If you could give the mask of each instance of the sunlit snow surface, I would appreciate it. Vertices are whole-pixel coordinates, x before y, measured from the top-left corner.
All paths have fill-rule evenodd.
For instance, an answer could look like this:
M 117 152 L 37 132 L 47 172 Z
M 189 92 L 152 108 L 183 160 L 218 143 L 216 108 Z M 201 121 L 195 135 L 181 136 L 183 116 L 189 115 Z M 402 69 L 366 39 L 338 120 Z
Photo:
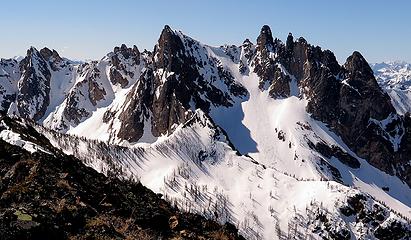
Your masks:
M 0 123 L 0 127 L 4 127 L 5 129 L 0 131 L 0 139 L 12 145 L 18 146 L 22 148 L 31 153 L 33 153 L 39 151 L 50 154 L 52 154 L 40 146 L 36 144 L 26 140 L 23 140 L 20 135 L 20 134 L 16 133 L 9 129 L 9 128 L 3 121 L 1 122 Z
M 347 197 L 359 192 L 365 192 L 407 217 L 411 217 L 411 189 L 397 178 L 386 174 L 371 166 L 365 160 L 359 159 L 362 166 L 358 169 L 352 169 L 334 158 L 328 160 L 308 147 L 307 141 L 317 142 L 322 141 L 330 145 L 335 145 L 354 156 L 356 155 L 323 123 L 313 120 L 305 110 L 306 100 L 298 98 L 299 91 L 294 82 L 291 87 L 293 96 L 283 99 L 273 99 L 268 94 L 268 90 L 262 91 L 258 88 L 259 79 L 253 72 L 251 66 L 248 75 L 239 74 L 239 64 L 232 61 L 221 49 L 203 45 L 207 51 L 200 54 L 207 54 L 220 60 L 226 70 L 230 71 L 237 82 L 243 85 L 249 91 L 249 96 L 243 99 L 238 98 L 231 108 L 216 107 L 212 109 L 210 115 L 214 122 L 226 131 L 229 140 L 243 156 L 239 156 L 229 145 L 224 136 L 217 132 L 205 114 L 197 109 L 191 124 L 179 126 L 170 136 L 157 139 L 147 135 L 140 141 L 153 144 L 137 144 L 133 146 L 122 143 L 125 147 L 107 146 L 103 143 L 86 141 L 78 138 L 68 141 L 43 129 L 56 146 L 85 160 L 88 165 L 105 174 L 112 166 L 102 160 L 102 154 L 106 155 L 126 176 L 138 179 L 145 185 L 156 192 L 162 193 L 166 199 L 186 211 L 194 211 L 223 222 L 228 221 L 235 223 L 246 238 L 253 239 L 277 239 L 280 232 L 286 233 L 290 223 L 298 219 L 298 227 L 316 239 L 322 238 L 307 230 L 307 223 L 310 217 L 309 212 L 320 206 L 329 212 L 336 224 L 349 228 L 356 239 L 361 236 L 360 226 L 356 224 L 354 219 L 344 218 L 338 210 Z M 101 120 L 106 106 L 94 111 L 91 117 L 68 132 L 107 141 L 106 130 Z M 333 175 L 326 169 L 320 170 L 318 161 L 322 157 L 340 171 L 344 185 L 331 180 Z M 111 104 L 121 104 L 128 89 L 114 91 L 115 99 Z M 381 187 L 390 187 L 388 192 L 383 191 Z M 146 123 L 145 130 L 151 129 Z M 281 133 L 285 138 L 277 137 Z
M 411 66 L 409 63 L 399 62 L 390 62 L 386 63 L 382 63 L 370 64 L 373 70 L 377 80 L 380 86 L 388 93 L 391 98 L 391 102 L 399 114 L 403 114 L 407 112 L 411 112 Z
M 89 63 L 89 68 L 79 74 L 75 65 L 74 70 L 66 69 L 51 73 L 53 78 L 50 93 L 52 100 L 41 123 L 46 127 L 70 134 L 66 135 L 37 126 L 38 130 L 45 134 L 55 146 L 82 159 L 86 164 L 103 173 L 112 172 L 115 168 L 124 177 L 138 179 L 145 185 L 185 211 L 194 211 L 221 222 L 232 221 L 247 239 L 278 239 L 288 231 L 290 224 L 296 224 L 304 234 L 310 234 L 315 240 L 322 237 L 311 232 L 313 225 L 307 225 L 312 216 L 311 212 L 320 208 L 328 213 L 335 225 L 350 229 L 353 238 L 368 237 L 361 232 L 362 226 L 353 219 L 342 216 L 338 209 L 346 202 L 347 197 L 362 192 L 411 219 L 411 189 L 396 177 L 390 176 L 371 166 L 364 160 L 358 158 L 361 164 L 360 169 L 352 169 L 333 157 L 328 159 L 309 147 L 308 142 L 323 142 L 328 145 L 334 145 L 353 156 L 358 157 L 324 123 L 316 121 L 305 110 L 307 102 L 301 94 L 294 76 L 290 76 L 291 97 L 276 99 L 269 96 L 269 85 L 263 90 L 258 88 L 259 80 L 240 47 L 230 46 L 232 52 L 228 56 L 226 47 L 211 47 L 194 41 L 196 51 L 191 53 L 200 63 L 211 57 L 219 60 L 223 68 L 232 74 L 236 82 L 246 87 L 248 96 L 233 98 L 233 107 L 212 107 L 209 116 L 198 109 L 190 109 L 195 113 L 188 123 L 180 126 L 169 136 L 156 137 L 152 136 L 150 118 L 144 120 L 144 136 L 136 143 L 129 143 L 115 137 L 122 123 L 115 115 L 109 125 L 103 122 L 104 114 L 109 110 L 118 114 L 125 106 L 126 98 L 134 84 L 140 84 L 139 79 L 145 61 L 126 70 L 136 73 L 132 78 L 125 76 L 130 84 L 124 87 L 112 84 L 109 78 L 110 63 L 108 55 L 98 62 Z M 402 114 L 410 109 L 409 87 L 397 88 L 393 78 L 380 78 L 379 82 L 390 95 L 398 112 Z M 79 107 L 84 109 L 90 114 L 78 123 L 68 122 L 62 112 L 67 106 L 67 94 L 75 94 L 79 99 Z M 103 99 L 93 105 L 87 97 L 88 93 L 85 74 L 89 74 L 93 68 L 97 68 L 101 75 L 95 81 L 106 93 Z M 0 132 L 0 138 L 12 144 L 20 146 L 31 152 L 42 149 L 22 139 L 19 135 L 7 129 Z M 320 158 L 340 171 L 343 184 L 336 182 L 330 170 L 320 164 Z M 383 76 L 397 76 L 385 65 L 378 68 Z M 207 66 L 199 70 L 206 79 L 212 77 L 213 71 Z M 15 91 L 18 82 L 10 82 L 4 85 L 7 93 Z M 397 135 L 390 140 L 395 149 L 401 140 L 402 135 Z M 244 75 L 239 72 L 240 62 L 246 63 L 248 69 Z M 227 92 L 226 86 L 217 81 L 213 83 L 220 90 Z M 154 73 L 166 76 L 175 74 L 161 69 Z M 175 33 L 184 41 L 191 40 L 180 32 Z M 9 69 L 3 68 L 4 76 L 15 74 Z M 376 123 L 382 126 L 392 119 L 388 119 Z M 386 221 L 399 218 L 393 213 Z M 226 131 L 228 139 L 214 124 Z M 288 75 L 285 67 L 278 65 L 284 74 Z M 400 80 L 407 87 L 407 81 Z M 63 124 L 67 124 L 67 128 L 62 129 Z M 383 186 L 390 191 L 382 191 Z M 370 207 L 375 203 L 371 200 Z

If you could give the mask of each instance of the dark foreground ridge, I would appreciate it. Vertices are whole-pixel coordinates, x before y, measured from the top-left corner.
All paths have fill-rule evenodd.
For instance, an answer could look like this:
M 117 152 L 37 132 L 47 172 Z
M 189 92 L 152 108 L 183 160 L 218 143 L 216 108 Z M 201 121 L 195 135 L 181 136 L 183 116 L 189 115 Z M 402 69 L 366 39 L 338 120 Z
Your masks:
M 109 178 L 84 165 L 76 158 L 69 156 L 54 148 L 46 138 L 38 133 L 34 129 L 7 117 L 1 117 L 0 131 L 7 129 L 19 134 L 21 139 L 40 145 L 42 149 L 31 153 L 17 146 L 11 145 L 0 139 L 0 239 L 4 240 L 13 239 L 244 239 L 237 234 L 237 229 L 231 224 L 220 225 L 214 221 L 208 220 L 198 215 L 187 213 L 183 214 L 171 206 L 158 195 L 154 193 L 139 183 Z

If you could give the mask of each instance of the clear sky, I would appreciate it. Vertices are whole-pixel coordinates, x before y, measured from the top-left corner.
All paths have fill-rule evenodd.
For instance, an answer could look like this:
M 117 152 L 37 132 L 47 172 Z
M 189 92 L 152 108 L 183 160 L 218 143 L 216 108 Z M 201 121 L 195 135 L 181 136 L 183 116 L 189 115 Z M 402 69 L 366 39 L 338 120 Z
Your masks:
M 354 50 L 358 50 L 371 62 L 394 60 L 403 60 L 411 62 L 411 0 L 347 0 L 343 1 L 331 0 L 269 0 L 265 1 L 255 0 L 240 1 L 228 0 L 152 0 L 148 1 L 129 0 L 64 0 L 5 0 L 0 2 L 0 57 L 11 57 L 17 55 L 24 55 L 29 46 L 40 48 L 45 46 L 55 49 L 65 57 L 79 59 L 99 59 L 119 44 L 136 45 L 141 49 L 152 50 L 164 25 L 168 23 L 172 28 L 181 30 L 188 35 L 209 45 L 240 44 L 246 38 L 250 38 L 254 43 L 262 26 L 267 23 L 271 28 L 274 36 L 285 41 L 288 32 L 292 32 L 295 37 L 304 36 L 309 43 L 332 50 L 340 61 L 344 61 Z

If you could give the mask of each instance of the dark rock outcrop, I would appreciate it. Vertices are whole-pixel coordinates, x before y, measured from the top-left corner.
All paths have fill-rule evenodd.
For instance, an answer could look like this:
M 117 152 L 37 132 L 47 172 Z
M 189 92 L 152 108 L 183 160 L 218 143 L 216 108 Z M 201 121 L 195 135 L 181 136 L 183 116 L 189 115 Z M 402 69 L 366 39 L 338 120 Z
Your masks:
M 153 126 L 152 130 L 155 137 L 165 133 L 172 133 L 174 124 L 179 124 L 183 123 L 188 119 L 185 112 L 190 109 L 189 102 L 191 98 L 190 89 L 195 87 L 194 80 L 199 78 L 199 74 L 195 68 L 196 64 L 194 59 L 189 57 L 185 53 L 185 46 L 181 39 L 168 25 L 164 27 L 154 51 L 153 67 L 156 72 L 154 75 L 154 87 L 157 92 L 157 96 L 154 96 L 152 105 L 153 121 Z M 206 102 L 200 104 L 208 107 Z
M 206 54 L 204 59 L 195 56 L 200 55 L 206 49 L 194 40 L 186 36 L 177 34 L 166 25 L 153 52 L 154 82 L 155 94 L 152 107 L 153 120 L 152 124 L 153 128 L 153 134 L 157 136 L 161 134 L 173 132 L 175 126 L 185 122 L 190 116 L 189 111 L 199 108 L 208 113 L 211 106 L 222 106 L 227 107 L 232 106 L 234 97 L 243 97 L 247 95 L 247 91 L 240 85 L 235 82 L 233 77 L 228 71 L 224 70 L 218 60 L 211 58 Z M 214 82 L 222 83 L 229 90 L 226 92 L 215 85 Z M 200 73 L 204 69 L 207 73 Z
M 60 67 L 60 65 L 63 61 L 63 60 L 55 50 L 51 50 L 45 47 L 46 48 L 41 49 L 40 52 L 41 56 L 48 62 L 49 62 L 50 66 L 53 71 L 57 71 Z
M 91 116 L 91 109 L 88 109 L 88 105 L 97 106 L 98 102 L 105 99 L 107 93 L 105 89 L 102 85 L 99 79 L 102 74 L 98 67 L 97 62 L 93 61 L 93 62 L 83 64 L 79 67 L 78 71 L 82 76 L 83 80 L 76 83 L 71 90 L 66 98 L 66 105 L 63 111 L 63 115 L 67 121 L 71 123 L 78 124 L 85 118 Z M 68 126 L 62 126 L 63 129 Z
M 312 149 L 317 151 L 319 153 L 328 158 L 334 157 L 346 165 L 352 168 L 359 168 L 360 166 L 360 162 L 355 158 L 342 150 L 338 147 L 334 145 L 330 146 L 326 144 L 323 142 L 319 142 L 315 144 L 314 144 L 310 142 L 309 144 Z
M 239 70 L 241 74 L 248 74 L 249 72 L 249 67 L 248 67 L 252 57 L 254 55 L 254 51 L 252 42 L 248 39 L 246 39 L 243 43 L 241 47 L 243 56 L 242 57 L 240 60 L 239 65 Z
M 389 214 L 381 205 L 375 204 L 370 208 L 367 208 L 367 198 L 361 194 L 357 194 L 349 197 L 347 199 L 346 205 L 340 208 L 340 212 L 344 215 L 348 217 L 354 217 L 357 223 L 359 222 L 372 226 L 372 231 L 374 235 L 378 239 L 409 239 L 411 236 L 411 234 L 408 229 L 404 224 L 397 220 L 392 220 L 387 224 L 380 224 L 389 218 Z
M 129 84 L 128 80 L 123 76 L 128 76 L 133 79 L 135 73 L 129 70 L 128 68 L 133 67 L 140 64 L 140 52 L 134 44 L 133 48 L 129 48 L 124 44 L 122 44 L 121 47 L 115 47 L 113 53 L 110 58 L 111 58 L 111 62 L 112 66 L 110 69 L 109 75 L 110 79 L 113 84 L 119 84 L 123 88 L 127 87 Z
M 154 78 L 152 69 L 148 68 L 139 78 L 140 84 L 134 85 L 132 89 L 126 98 L 126 104 L 119 116 L 119 120 L 121 121 L 121 127 L 117 135 L 120 138 L 126 140 L 130 142 L 136 142 L 143 136 L 144 132 L 144 124 L 151 121 L 150 116 L 150 110 L 153 99 L 153 80 Z
M 139 83 L 133 89 L 127 97 L 128 106 L 121 114 L 121 119 L 125 120 L 120 129 L 118 136 L 125 140 L 134 141 L 138 140 L 143 134 L 143 122 L 147 120 L 151 121 L 151 129 L 154 136 L 172 133 L 177 125 L 187 122 L 194 110 L 199 108 L 208 113 L 212 106 L 222 106 L 227 107 L 232 106 L 234 97 L 244 97 L 248 94 L 243 87 L 235 82 L 233 76 L 221 66 L 217 59 L 211 58 L 204 54 L 205 48 L 196 41 L 173 30 L 169 26 L 165 26 L 155 47 L 150 62 L 151 67 L 147 67 L 140 77 Z M 222 83 L 228 92 L 217 87 L 214 82 Z M 204 56 L 204 59 L 197 56 Z
M 254 71 L 260 78 L 260 88 L 269 91 L 270 95 L 276 99 L 291 96 L 291 82 L 293 78 L 297 82 L 300 97 L 304 96 L 308 101 L 307 110 L 316 119 L 328 124 L 357 155 L 365 159 L 374 166 L 390 174 L 395 174 L 411 186 L 411 167 L 407 163 L 411 148 L 407 146 L 410 140 L 407 128 L 406 117 L 397 115 L 388 95 L 381 90 L 368 63 L 359 52 L 355 52 L 349 57 L 344 65 L 340 66 L 332 52 L 309 44 L 302 38 L 295 40 L 291 33 L 287 37 L 286 45 L 271 36 L 271 31 L 268 26 L 263 26 L 260 35 L 257 40 L 256 50 L 249 59 L 254 67 Z M 353 167 L 359 165 L 350 161 L 349 165 Z
M 260 34 L 257 39 L 257 51 L 262 51 L 267 50 L 272 51 L 275 49 L 271 49 L 274 47 L 274 42 L 271 30 L 269 26 L 268 25 L 264 25 L 261 30 L 260 33 Z
M 17 111 L 19 116 L 37 121 L 43 117 L 46 111 L 50 101 L 50 83 L 51 73 L 47 62 L 40 53 L 33 47 L 27 51 L 27 55 L 20 63 L 20 67 L 22 74 L 21 78 L 19 81 L 19 90 L 16 99 Z
M 347 60 L 337 75 L 332 74 L 332 68 L 333 64 L 327 69 L 321 69 L 322 75 L 314 74 L 307 84 L 308 88 L 309 103 L 306 109 L 313 114 L 313 117 L 328 124 L 344 141 L 357 155 L 365 159 L 374 166 L 390 174 L 395 174 L 410 185 L 409 166 L 405 163 L 409 160 L 405 156 L 410 150 L 403 148 L 397 149 L 395 141 L 406 141 L 404 137 L 394 140 L 395 135 L 401 136 L 404 131 L 404 118 L 397 115 L 391 103 L 388 95 L 381 90 L 374 77 L 371 69 L 365 59 L 358 52 L 354 52 Z M 389 118 L 396 119 L 391 122 L 391 134 L 388 128 L 381 125 L 380 122 Z M 396 173 L 392 169 L 399 169 Z
M 254 60 L 252 64 L 254 67 L 254 71 L 260 78 L 259 87 L 263 90 L 269 90 L 270 95 L 276 98 L 281 97 L 286 97 L 290 95 L 290 86 L 291 78 L 283 70 L 276 59 L 276 55 L 280 54 L 285 52 L 284 44 L 277 38 L 273 40 L 271 29 L 266 25 L 264 25 L 261 30 L 257 40 L 256 52 Z

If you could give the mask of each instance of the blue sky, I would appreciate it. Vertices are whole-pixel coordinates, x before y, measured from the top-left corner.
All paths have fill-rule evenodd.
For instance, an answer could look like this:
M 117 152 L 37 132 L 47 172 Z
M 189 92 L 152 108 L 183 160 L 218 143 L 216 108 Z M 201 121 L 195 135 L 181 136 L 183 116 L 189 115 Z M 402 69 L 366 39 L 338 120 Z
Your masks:
M 254 43 L 262 25 L 267 24 L 271 27 L 274 36 L 285 41 L 288 32 L 292 32 L 295 37 L 304 36 L 310 43 L 334 51 L 340 61 L 344 61 L 354 50 L 358 50 L 371 62 L 394 60 L 403 60 L 411 62 L 411 0 L 388 1 L 354 0 L 337 1 L 325 0 L 263 1 L 251 0 L 245 1 L 223 0 L 193 1 L 185 0 L 132 1 L 122 0 L 113 1 L 105 0 L 70 0 L 66 1 L 48 0 L 12 0 L 0 2 L 1 35 L 0 40 L 0 57 L 11 57 L 15 55 L 23 55 L 29 46 L 40 48 L 47 46 L 56 50 L 66 57 L 80 59 L 99 59 L 116 46 L 122 43 L 129 45 L 135 44 L 141 49 L 146 48 L 152 50 L 164 25 L 168 23 L 172 28 L 181 30 L 188 35 L 209 45 L 240 44 L 246 38 L 250 38 Z

